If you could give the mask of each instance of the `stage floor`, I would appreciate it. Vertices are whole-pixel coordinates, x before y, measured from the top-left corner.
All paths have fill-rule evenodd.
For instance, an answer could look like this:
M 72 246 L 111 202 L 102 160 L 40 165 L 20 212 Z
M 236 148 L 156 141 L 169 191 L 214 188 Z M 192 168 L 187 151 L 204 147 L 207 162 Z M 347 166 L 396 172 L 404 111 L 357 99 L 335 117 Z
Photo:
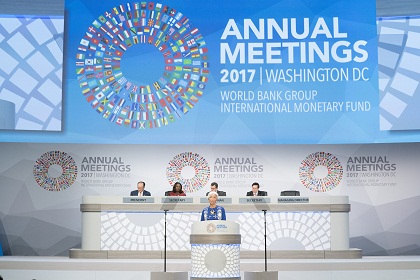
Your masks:
M 76 279 L 81 280 L 150 280 L 150 273 L 156 271 L 163 271 L 163 260 L 151 260 L 143 259 L 139 260 L 127 259 L 71 259 L 67 257 L 39 257 L 17 256 L 1 256 L 0 261 L 0 274 L 4 280 L 21 280 L 25 279 L 34 280 L 72 280 Z M 352 279 L 387 280 L 408 280 L 420 279 L 420 256 L 397 256 L 393 257 L 364 257 L 360 259 L 312 259 L 298 260 L 294 259 L 268 260 L 268 271 L 279 271 L 279 280 L 303 280 L 332 279 L 348 280 Z M 241 259 L 241 271 L 263 271 L 265 266 L 264 260 Z M 169 259 L 167 263 L 167 272 L 190 270 L 190 261 L 183 259 Z

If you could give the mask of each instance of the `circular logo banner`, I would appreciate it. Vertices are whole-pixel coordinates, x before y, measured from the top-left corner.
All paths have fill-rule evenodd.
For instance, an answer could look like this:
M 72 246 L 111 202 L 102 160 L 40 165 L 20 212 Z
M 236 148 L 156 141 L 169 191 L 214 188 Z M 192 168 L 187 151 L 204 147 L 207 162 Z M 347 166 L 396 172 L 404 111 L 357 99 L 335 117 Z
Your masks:
M 60 191 L 69 188 L 73 184 L 77 177 L 77 166 L 73 158 L 64 152 L 56 151 L 51 151 L 42 155 L 36 162 L 34 166 L 33 171 L 34 177 L 39 186 L 49 191 Z M 61 174 L 58 174 L 58 176 L 50 176 L 50 167 L 55 165 L 61 169 Z
M 197 191 L 201 189 L 206 185 L 210 178 L 210 168 L 206 159 L 196 153 L 189 152 L 185 152 L 177 155 L 170 161 L 166 171 L 167 178 L 171 186 L 176 182 L 180 182 L 183 186 L 183 190 L 190 193 Z M 193 168 L 193 174 L 191 178 L 187 178 L 181 174 L 184 168 Z
M 165 126 L 181 117 L 194 107 L 204 92 L 209 74 L 208 51 L 205 41 L 197 28 L 192 25 L 188 18 L 175 8 L 153 2 L 133 2 L 120 5 L 111 9 L 98 17 L 87 30 L 79 45 L 76 57 L 76 72 L 81 91 L 94 110 L 104 118 L 114 123 L 135 129 L 149 129 Z M 138 62 L 138 67 L 131 71 L 137 73 L 123 73 L 122 66 L 126 60 L 135 59 L 135 57 L 124 57 L 128 49 L 145 44 L 151 46 L 160 53 L 159 61 Z M 145 75 L 152 70 L 154 66 L 159 65 L 162 60 L 161 76 L 150 82 L 140 75 Z
M 341 164 L 337 158 L 333 155 L 329 153 L 325 152 L 317 152 L 311 154 L 302 161 L 299 170 L 299 176 L 302 183 L 306 188 L 312 191 L 317 192 L 326 192 L 331 190 L 335 188 L 340 182 L 342 178 L 343 174 L 343 168 Z

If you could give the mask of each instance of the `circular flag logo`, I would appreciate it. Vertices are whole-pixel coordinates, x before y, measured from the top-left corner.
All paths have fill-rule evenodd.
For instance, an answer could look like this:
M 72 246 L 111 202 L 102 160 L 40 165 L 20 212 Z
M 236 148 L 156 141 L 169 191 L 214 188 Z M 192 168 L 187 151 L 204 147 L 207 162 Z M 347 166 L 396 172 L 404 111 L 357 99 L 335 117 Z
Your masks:
M 81 39 L 76 56 L 76 73 L 82 93 L 95 111 L 110 122 L 135 129 L 149 129 L 165 126 L 188 113 L 195 105 L 204 92 L 209 74 L 209 67 L 206 44 L 199 31 L 182 12 L 163 4 L 152 2 L 136 2 L 122 4 L 107 11 L 98 17 L 86 31 L 85 36 Z M 150 80 L 147 76 L 155 71 L 159 67 L 157 75 Z M 159 55 L 155 56 L 149 55 L 150 47 Z
M 179 154 L 170 161 L 166 171 L 167 178 L 171 186 L 176 182 L 180 182 L 183 186 L 183 190 L 187 192 L 194 192 L 199 190 L 206 185 L 210 178 L 210 168 L 206 159 L 196 153 L 188 152 Z
M 337 158 L 333 155 L 329 153 L 323 152 L 317 152 L 311 154 L 306 158 L 302 161 L 299 170 L 299 176 L 302 183 L 305 187 L 312 191 L 317 192 L 326 192 L 331 190 L 335 188 L 340 182 L 342 178 L 343 174 L 343 168 L 341 164 Z
M 35 179 L 39 186 L 49 191 L 60 191 L 69 188 L 73 184 L 77 177 L 77 167 L 75 162 L 73 158 L 64 152 L 56 151 L 51 151 L 44 154 L 37 160 L 35 166 L 34 164 L 33 172 Z M 57 174 L 50 174 L 55 172 Z

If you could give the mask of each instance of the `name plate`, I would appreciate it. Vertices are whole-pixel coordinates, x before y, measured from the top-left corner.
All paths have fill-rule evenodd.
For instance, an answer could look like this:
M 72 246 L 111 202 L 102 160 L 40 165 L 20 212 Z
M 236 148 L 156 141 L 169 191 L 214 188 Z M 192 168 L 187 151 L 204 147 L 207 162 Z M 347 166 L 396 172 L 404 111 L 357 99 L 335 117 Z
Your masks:
M 277 203 L 309 203 L 309 198 L 307 197 L 280 197 L 277 199 Z
M 220 204 L 232 204 L 232 198 L 228 197 L 220 197 L 217 199 L 217 203 Z M 200 203 L 208 203 L 208 197 L 201 197 L 200 199 Z
M 124 197 L 123 199 L 123 203 L 154 203 L 154 197 L 147 196 L 143 196 L 141 197 Z
M 162 199 L 162 203 L 193 203 L 193 198 L 191 197 L 163 197 Z
M 243 204 L 247 204 L 264 203 L 270 203 L 271 200 L 270 197 L 263 197 L 259 196 L 261 197 L 250 197 L 244 198 L 246 197 L 240 198 L 239 199 L 239 203 Z

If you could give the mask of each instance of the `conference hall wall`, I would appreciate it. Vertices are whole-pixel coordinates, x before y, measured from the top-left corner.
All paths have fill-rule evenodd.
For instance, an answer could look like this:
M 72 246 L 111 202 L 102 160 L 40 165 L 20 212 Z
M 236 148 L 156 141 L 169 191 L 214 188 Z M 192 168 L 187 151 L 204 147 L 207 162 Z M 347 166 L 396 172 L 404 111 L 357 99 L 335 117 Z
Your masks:
M 375 18 L 375 1 L 268 1 L 262 3 L 223 1 L 204 3 L 189 1 L 132 2 L 120 1 L 70 1 L 65 1 L 65 16 L 3 16 L 0 20 L 0 53 L 5 63 L 0 63 L 0 87 L 1 153 L 0 240 L 7 255 L 67 255 L 70 248 L 80 247 L 81 217 L 79 206 L 83 195 L 128 195 L 139 180 L 144 180 L 153 195 L 161 196 L 176 181 L 182 182 L 188 196 L 202 196 L 208 191 L 210 182 L 217 181 L 221 189 L 233 196 L 245 195 L 255 180 L 272 196 L 278 196 L 283 189 L 299 190 L 302 196 L 349 195 L 352 207 L 350 218 L 350 246 L 362 249 L 364 255 L 419 254 L 419 191 L 416 184 L 419 156 L 418 80 L 420 20 L 415 17 L 393 18 Z

